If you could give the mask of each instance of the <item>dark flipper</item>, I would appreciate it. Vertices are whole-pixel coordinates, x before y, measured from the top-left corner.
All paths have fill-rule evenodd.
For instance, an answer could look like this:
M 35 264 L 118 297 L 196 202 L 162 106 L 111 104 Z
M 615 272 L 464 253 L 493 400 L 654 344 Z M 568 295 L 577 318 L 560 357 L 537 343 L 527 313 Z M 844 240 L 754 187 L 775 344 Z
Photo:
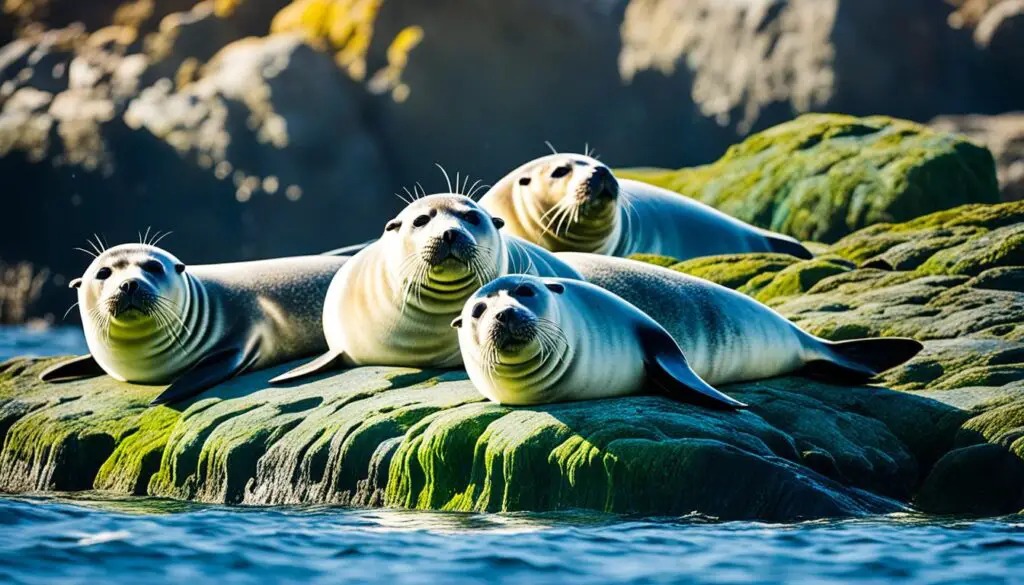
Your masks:
M 329 351 L 314 360 L 287 372 L 270 380 L 270 384 L 281 384 L 285 383 L 318 373 L 338 369 L 344 366 L 344 352 L 337 353 Z
M 646 359 L 646 370 L 649 377 L 667 396 L 679 401 L 712 408 L 733 410 L 747 407 L 747 405 L 728 396 L 708 384 L 697 375 L 687 363 L 682 351 L 672 337 L 665 331 L 652 323 L 648 326 L 642 326 L 638 332 Z
M 258 359 L 258 349 L 253 348 L 248 351 L 239 347 L 233 347 L 216 352 L 203 358 L 174 382 L 162 393 L 150 403 L 154 405 L 169 404 L 183 401 L 199 394 L 217 384 L 232 378 L 248 369 Z
M 809 250 L 796 240 L 775 234 L 768 237 L 769 245 L 772 252 L 787 254 L 806 260 L 815 258 Z
M 40 380 L 44 382 L 56 383 L 100 376 L 106 373 L 90 354 L 68 360 L 57 364 L 49 368 L 40 374 Z
M 373 243 L 377 241 L 377 238 L 358 244 L 351 245 L 325 252 L 319 255 L 332 256 L 351 256 L 361 251 Z
M 860 383 L 866 381 L 887 370 L 904 363 L 912 358 L 923 349 L 923 345 L 914 339 L 904 338 L 875 338 L 836 342 L 825 342 L 823 348 L 827 358 L 809 362 L 804 369 L 806 374 L 822 380 L 843 383 Z

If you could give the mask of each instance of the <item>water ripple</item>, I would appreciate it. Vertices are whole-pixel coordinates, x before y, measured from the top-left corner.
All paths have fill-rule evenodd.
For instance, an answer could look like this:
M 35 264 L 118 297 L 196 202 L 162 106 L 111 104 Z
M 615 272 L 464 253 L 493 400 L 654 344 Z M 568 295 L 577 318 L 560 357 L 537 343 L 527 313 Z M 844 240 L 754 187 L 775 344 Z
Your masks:
M 566 581 L 593 583 L 811 583 L 1024 583 L 1024 518 L 1017 516 L 994 520 L 930 519 L 903 514 L 880 519 L 779 525 L 749 522 L 716 523 L 700 517 L 649 519 L 626 518 L 589 512 L 493 515 L 414 512 L 391 510 L 347 510 L 324 507 L 277 509 L 210 507 L 149 499 L 127 498 L 104 499 L 88 494 L 67 499 L 23 498 L 0 499 L 0 582 L 32 584 L 67 583 L 188 583 L 192 585 L 266 583 L 455 583 L 462 585 L 493 582 L 565 585 Z

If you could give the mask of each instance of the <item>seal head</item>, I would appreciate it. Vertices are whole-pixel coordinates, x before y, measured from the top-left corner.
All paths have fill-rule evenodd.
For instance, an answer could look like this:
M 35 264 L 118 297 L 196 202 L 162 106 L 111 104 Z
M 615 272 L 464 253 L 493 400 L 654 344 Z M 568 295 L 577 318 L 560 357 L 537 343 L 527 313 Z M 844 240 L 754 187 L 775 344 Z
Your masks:
M 377 244 L 381 250 L 379 256 L 386 265 L 389 280 L 398 285 L 393 288 L 403 302 L 408 302 L 429 313 L 457 311 L 472 291 L 502 273 L 506 267 L 502 261 L 505 257 L 504 243 L 498 230 L 504 225 L 501 219 L 492 217 L 471 199 L 460 195 L 441 194 L 428 196 L 415 201 L 385 225 L 384 233 Z
M 620 185 L 610 169 L 598 160 L 582 154 L 553 154 L 531 161 L 508 175 L 481 199 L 482 206 L 492 212 L 509 218 L 510 233 L 550 250 L 608 253 L 614 246 L 619 228 Z

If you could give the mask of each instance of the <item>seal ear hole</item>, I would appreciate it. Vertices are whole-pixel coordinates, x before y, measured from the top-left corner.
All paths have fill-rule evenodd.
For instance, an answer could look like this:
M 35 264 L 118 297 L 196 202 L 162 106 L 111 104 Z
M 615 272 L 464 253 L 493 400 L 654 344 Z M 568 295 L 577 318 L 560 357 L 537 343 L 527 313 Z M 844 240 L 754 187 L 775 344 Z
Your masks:
M 398 230 L 401 226 L 401 222 L 397 220 L 392 220 L 385 225 L 385 231 L 394 231 Z
M 69 284 L 69 288 L 76 289 L 80 288 L 83 282 L 83 278 L 76 278 L 72 280 L 71 280 Z
M 487 308 L 486 303 L 480 302 L 475 305 L 473 309 L 471 314 L 474 319 L 479 319 L 483 315 Z
M 95 278 L 99 280 L 104 280 L 108 278 L 112 275 L 112 270 L 108 267 L 101 267 L 96 273 Z
M 179 263 L 175 265 L 175 270 L 177 274 L 183 273 L 186 269 L 186 265 Z
M 451 323 L 451 327 L 454 328 L 461 328 L 463 324 L 463 320 L 462 317 L 456 317 Z
M 562 284 L 554 282 L 546 282 L 545 287 L 556 294 L 560 294 L 564 293 L 565 288 Z
M 571 167 L 567 165 L 563 165 L 555 168 L 551 173 L 550 177 L 555 179 L 563 177 L 567 175 L 571 172 Z
M 505 221 L 501 218 L 497 217 L 493 217 L 492 219 L 493 225 L 494 225 L 496 229 L 500 229 L 504 227 L 505 225 Z
M 531 182 L 531 177 L 526 176 L 519 178 L 518 184 L 522 186 L 528 186 Z

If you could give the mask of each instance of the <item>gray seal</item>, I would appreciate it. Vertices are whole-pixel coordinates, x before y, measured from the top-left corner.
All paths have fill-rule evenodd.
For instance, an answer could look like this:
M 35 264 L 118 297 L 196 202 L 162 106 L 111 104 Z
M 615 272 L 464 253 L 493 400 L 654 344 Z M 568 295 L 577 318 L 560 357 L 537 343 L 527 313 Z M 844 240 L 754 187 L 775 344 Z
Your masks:
M 78 302 L 90 355 L 54 365 L 40 376 L 45 381 L 59 381 L 105 374 L 124 382 L 171 385 L 152 402 L 156 404 L 179 402 L 242 373 L 271 367 L 324 351 L 327 346 L 320 323 L 324 297 L 336 272 L 345 264 L 347 258 L 327 255 L 187 267 L 172 254 L 151 244 L 123 244 L 101 252 L 80 278 L 73 280 L 70 287 L 78 289 Z
M 579 279 L 577 272 L 543 248 L 499 233 L 505 222 L 489 214 L 470 198 L 453 192 L 424 196 L 410 203 L 398 216 L 386 223 L 382 236 L 353 257 L 336 275 L 326 295 L 322 324 L 330 350 L 317 359 L 273 379 L 272 383 L 283 383 L 335 368 L 368 365 L 450 368 L 462 365 L 457 336 L 448 326 L 477 288 L 509 272 Z
M 545 156 L 526 163 L 502 178 L 480 200 L 480 205 L 494 215 L 505 218 L 507 233 L 556 252 L 585 252 L 622 257 L 637 254 L 658 254 L 682 260 L 709 255 L 773 251 L 810 259 L 813 255 L 795 239 L 750 225 L 691 198 L 643 182 L 616 178 L 608 167 L 590 156 L 564 153 Z

